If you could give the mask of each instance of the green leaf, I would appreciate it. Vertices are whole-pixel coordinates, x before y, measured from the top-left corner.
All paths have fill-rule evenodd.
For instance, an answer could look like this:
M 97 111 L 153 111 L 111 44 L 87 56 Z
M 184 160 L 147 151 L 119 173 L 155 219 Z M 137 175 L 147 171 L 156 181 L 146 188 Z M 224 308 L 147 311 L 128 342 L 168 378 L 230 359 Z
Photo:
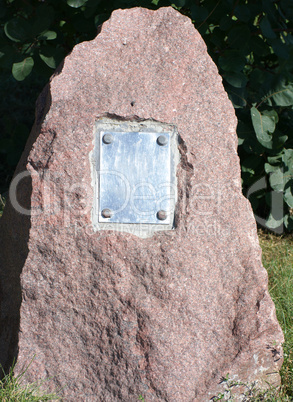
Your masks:
M 107 14 L 100 14 L 95 16 L 94 21 L 95 27 L 97 27 L 107 20 L 109 17 L 109 15 Z
M 219 65 L 224 71 L 233 72 L 240 72 L 244 67 L 246 63 L 246 58 L 237 50 L 229 50 L 224 53 L 224 55 L 219 57 Z
M 40 40 L 52 40 L 56 39 L 57 35 L 57 33 L 53 31 L 45 31 L 47 32 L 43 32 L 38 38 Z
M 241 171 L 244 173 L 249 173 L 252 177 L 255 173 L 255 170 L 253 168 L 244 166 L 241 166 Z
M 293 149 L 286 149 L 284 152 L 283 158 L 282 158 L 284 162 L 285 162 L 289 165 L 290 164 L 293 168 Z
M 213 31 L 213 33 L 210 39 L 211 43 L 215 45 L 216 47 L 220 49 L 226 46 L 226 42 L 225 44 L 226 38 L 226 33 L 219 29 L 221 28 L 216 27 Z
M 269 181 L 272 188 L 276 191 L 283 191 L 286 183 L 285 184 L 283 169 L 279 168 L 273 172 L 269 177 Z
M 99 3 L 101 3 L 101 0 L 88 0 L 85 8 L 83 12 L 85 18 L 89 18 L 94 17 L 95 14 L 100 10 L 101 10 L 101 7 L 99 7 Z
M 173 4 L 177 7 L 181 7 L 180 8 L 185 6 L 186 0 L 173 0 Z
M 244 22 L 248 22 L 251 17 L 251 14 L 250 9 L 248 4 L 246 5 L 237 5 L 235 8 L 235 15 L 239 20 Z
M 273 166 L 268 163 L 265 163 L 264 167 L 267 174 L 268 173 L 272 173 L 278 170 L 279 170 L 279 166 Z
M 36 12 L 32 19 L 31 18 L 33 38 L 34 37 L 36 37 L 40 35 L 49 30 L 50 27 L 54 21 L 54 11 L 52 7 L 48 6 L 45 4 L 42 5 L 37 7 Z
M 209 14 L 208 10 L 204 7 L 201 7 L 193 4 L 191 7 L 191 17 L 195 22 L 196 23 L 200 23 L 204 21 L 205 21 Z
M 245 107 L 247 103 L 246 100 L 247 95 L 246 93 L 246 89 L 244 88 L 239 88 L 233 87 L 228 84 L 224 86 L 228 94 L 229 98 L 233 104 L 234 108 L 241 108 Z
M 290 47 L 282 42 L 281 39 L 277 38 L 278 39 L 274 39 L 271 43 L 272 49 L 273 47 L 274 52 L 278 57 L 282 59 L 287 60 L 289 59 L 290 53 L 289 54 Z
M 32 57 L 29 57 L 18 63 L 14 63 L 12 67 L 12 73 L 14 77 L 17 81 L 22 81 L 31 73 L 34 63 L 34 61 Z
M 250 47 L 251 51 L 255 53 L 255 57 L 261 57 L 269 55 L 271 52 L 270 48 L 265 41 L 265 40 L 258 36 L 251 36 L 250 41 Z
M 293 196 L 292 192 L 293 186 L 293 179 L 286 184 L 286 188 L 284 194 L 284 199 L 287 204 L 290 208 L 293 208 Z
M 293 19 L 293 5 L 291 0 L 281 0 L 280 4 L 281 4 L 282 9 L 284 12 L 287 18 L 292 21 Z
M 67 0 L 67 4 L 71 7 L 76 8 L 82 7 L 87 1 L 88 0 Z
M 34 36 L 37 36 L 48 30 L 54 21 L 55 12 L 54 12 L 53 8 L 45 4 L 43 4 L 37 7 L 35 16 L 32 29 L 34 33 Z
M 268 156 L 268 158 L 267 159 L 269 164 L 275 164 L 279 165 L 281 163 L 282 159 L 282 155 L 281 153 L 275 156 Z
M 286 149 L 283 154 L 282 156 L 282 160 L 285 168 L 286 173 L 287 181 L 293 176 L 293 149 Z
M 271 229 L 275 229 L 282 225 L 284 221 L 284 217 L 276 217 L 272 215 L 274 214 L 270 214 L 266 222 L 266 226 Z
M 261 157 L 255 155 L 251 155 L 246 158 L 242 160 L 241 166 L 242 172 L 246 173 L 250 173 L 251 175 L 255 175 L 256 172 L 260 170 L 259 169 L 263 162 Z
M 293 231 L 293 216 L 291 216 L 288 214 L 287 213 L 284 217 L 284 221 L 285 227 L 286 227 L 288 231 Z
M 265 198 L 266 205 L 268 206 L 270 211 L 269 220 L 270 221 L 268 226 L 272 228 L 276 228 L 277 227 L 283 223 L 284 215 L 284 208 L 285 204 L 284 202 L 283 193 L 278 191 L 270 191 L 266 193 Z
M 228 34 L 228 43 L 229 43 L 231 47 L 238 49 L 245 50 L 246 47 L 250 39 L 251 32 L 247 24 L 243 24 L 241 23 L 230 30 Z
M 238 120 L 237 131 L 237 133 L 240 145 L 244 143 L 249 137 L 254 134 L 254 133 L 253 129 L 242 121 L 240 120 Z
M 262 0 L 262 7 L 263 11 L 267 16 L 269 18 L 270 22 L 274 24 L 278 23 L 279 19 L 279 15 L 277 15 L 276 10 L 277 12 L 274 2 L 274 0 Z
M 25 20 L 18 17 L 16 17 L 7 22 L 4 26 L 4 31 L 7 37 L 13 41 L 18 42 L 25 42 L 31 35 L 31 27 L 29 23 Z
M 269 20 L 267 16 L 263 17 L 260 23 L 260 26 L 263 36 L 269 39 L 275 39 L 276 37 L 276 35 L 272 28 Z
M 223 76 L 226 81 L 231 85 L 234 87 L 239 88 L 245 87 L 248 81 L 245 75 L 241 73 L 237 73 L 229 72 L 223 75 Z
M 40 53 L 39 55 L 42 60 L 43 60 L 45 64 L 51 68 L 55 69 L 57 66 L 56 60 L 55 59 L 53 55 L 51 56 L 45 56 L 45 55 Z
M 272 98 L 274 102 L 277 106 L 293 106 L 293 83 L 286 84 L 285 78 L 281 78 L 278 83 L 271 91 L 267 96 Z
M 262 111 L 262 113 L 264 116 L 268 116 L 268 117 L 272 118 L 275 124 L 275 125 L 279 122 L 279 118 L 278 114 L 275 109 L 274 111 L 273 109 L 271 110 L 266 110 Z
M 51 68 L 55 69 L 59 64 L 63 58 L 63 54 L 62 49 L 47 45 L 48 46 L 43 46 L 40 50 L 39 55 L 45 64 Z
M 231 28 L 235 22 L 230 18 L 231 17 L 227 15 L 223 17 L 222 17 L 220 21 L 219 28 L 224 31 L 231 29 Z
M 273 148 L 275 152 L 278 148 L 285 146 L 284 145 L 287 140 L 288 140 L 288 136 L 287 135 L 283 135 L 277 128 L 273 136 Z
M 259 112 L 257 108 L 253 107 L 251 109 L 251 116 L 252 122 L 258 141 L 264 146 L 272 150 L 272 134 L 275 130 L 276 124 L 278 120 L 278 114 L 274 111 L 265 111 L 262 113 Z

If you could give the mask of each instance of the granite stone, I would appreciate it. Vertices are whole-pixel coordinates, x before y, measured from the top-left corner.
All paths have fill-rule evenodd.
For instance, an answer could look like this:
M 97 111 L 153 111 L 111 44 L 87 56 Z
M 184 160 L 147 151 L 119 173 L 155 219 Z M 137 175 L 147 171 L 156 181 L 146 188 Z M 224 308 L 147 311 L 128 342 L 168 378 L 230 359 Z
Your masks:
M 242 196 L 239 159 L 237 154 L 236 117 L 215 65 L 209 56 L 204 42 L 189 18 L 169 7 L 155 11 L 139 8 L 115 11 L 94 40 L 78 44 L 60 66 L 38 99 L 35 123 L 15 175 L 8 202 L 0 223 L 1 252 L 0 261 L 1 299 L 0 362 L 7 369 L 17 355 L 17 373 L 34 358 L 26 373 L 26 382 L 47 379 L 46 384 L 52 390 L 60 387 L 65 401 L 137 401 L 140 395 L 147 401 L 166 401 L 170 402 L 207 401 L 225 389 L 221 379 L 229 373 L 230 378 L 246 382 L 256 381 L 260 388 L 279 384 L 283 337 L 268 290 L 267 272 L 262 265 L 255 220 L 249 202 Z M 116 230 L 94 230 L 92 216 L 94 194 L 90 156 L 94 148 L 95 124 L 102 119 L 143 123 L 154 121 L 176 126 L 179 136 L 178 146 L 180 157 L 176 172 L 178 196 L 173 229 L 154 233 L 144 237 Z M 236 400 L 241 400 L 242 387 L 235 387 Z

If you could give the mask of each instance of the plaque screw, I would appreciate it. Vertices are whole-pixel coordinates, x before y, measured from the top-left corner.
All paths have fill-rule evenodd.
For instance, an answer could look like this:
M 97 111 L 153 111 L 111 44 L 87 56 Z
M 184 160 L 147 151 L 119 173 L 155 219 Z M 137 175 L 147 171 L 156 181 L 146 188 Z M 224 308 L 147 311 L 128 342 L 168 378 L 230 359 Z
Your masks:
M 105 209 L 103 209 L 101 213 L 104 218 L 111 218 L 113 214 L 111 210 L 107 208 Z
M 110 134 L 105 134 L 103 137 L 103 142 L 106 144 L 111 144 L 113 141 L 113 136 Z
M 166 145 L 168 142 L 168 140 L 166 136 L 162 135 L 160 135 L 157 139 L 158 144 L 162 146 Z
M 157 217 L 159 220 L 166 220 L 167 216 L 167 212 L 163 210 L 160 210 L 159 212 L 158 210 Z

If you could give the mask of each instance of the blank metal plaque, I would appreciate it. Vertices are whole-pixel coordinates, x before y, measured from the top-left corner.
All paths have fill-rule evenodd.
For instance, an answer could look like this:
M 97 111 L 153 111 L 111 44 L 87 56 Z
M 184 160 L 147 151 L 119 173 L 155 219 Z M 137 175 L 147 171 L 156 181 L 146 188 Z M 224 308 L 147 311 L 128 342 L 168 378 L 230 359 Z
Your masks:
M 143 223 L 168 225 L 172 222 L 170 213 L 172 196 L 171 163 L 171 133 L 143 132 L 122 132 L 105 130 L 99 132 L 99 158 L 97 167 L 99 180 L 98 203 L 98 222 L 127 223 Z

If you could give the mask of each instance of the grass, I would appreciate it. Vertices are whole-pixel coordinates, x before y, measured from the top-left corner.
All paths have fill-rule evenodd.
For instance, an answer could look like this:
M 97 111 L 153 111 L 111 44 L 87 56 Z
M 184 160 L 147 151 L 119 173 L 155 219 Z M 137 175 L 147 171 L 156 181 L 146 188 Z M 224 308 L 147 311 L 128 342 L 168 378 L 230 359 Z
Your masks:
M 1 217 L 2 216 L 6 201 L 4 197 L 0 194 L 0 219 Z
M 234 387 L 240 386 L 244 389 L 242 402 L 259 402 L 263 401 L 276 402 L 288 402 L 293 401 L 293 235 L 279 236 L 259 231 L 259 239 L 262 250 L 262 258 L 264 267 L 267 269 L 269 280 L 269 291 L 276 307 L 277 318 L 284 332 L 285 340 L 283 345 L 284 355 L 284 362 L 280 372 L 282 384 L 280 388 L 268 387 L 270 388 L 264 391 L 257 390 L 257 384 L 246 384 L 229 379 L 229 376 L 222 380 L 226 390 L 225 393 L 221 393 L 212 400 L 217 401 L 234 401 L 233 392 Z
M 281 391 L 288 399 L 278 399 L 281 401 L 293 400 L 293 235 L 281 237 L 261 232 L 259 234 L 260 244 L 263 251 L 263 264 L 268 271 L 269 279 L 269 290 L 276 307 L 277 316 L 284 333 L 285 338 L 285 342 L 283 346 L 284 352 L 284 363 L 281 370 L 282 386 Z
M 289 402 L 292 400 L 286 394 L 283 389 L 277 389 L 271 386 L 266 390 L 260 391 L 257 387 L 257 383 L 248 384 L 238 381 L 234 381 L 228 378 L 227 378 L 221 383 L 225 384 L 225 392 L 217 395 L 216 397 L 212 398 L 213 402 L 226 401 L 236 401 L 235 396 L 233 396 L 233 389 L 240 386 L 243 390 L 241 394 L 241 402 L 259 402 L 263 401 L 276 402 Z
M 0 382 L 0 402 L 43 402 L 47 401 L 62 400 L 56 393 L 48 393 L 42 389 L 44 381 L 27 384 L 24 383 L 24 376 L 28 366 L 23 372 L 16 376 L 13 373 L 13 367 L 8 374 L 4 375 L 4 378 Z

